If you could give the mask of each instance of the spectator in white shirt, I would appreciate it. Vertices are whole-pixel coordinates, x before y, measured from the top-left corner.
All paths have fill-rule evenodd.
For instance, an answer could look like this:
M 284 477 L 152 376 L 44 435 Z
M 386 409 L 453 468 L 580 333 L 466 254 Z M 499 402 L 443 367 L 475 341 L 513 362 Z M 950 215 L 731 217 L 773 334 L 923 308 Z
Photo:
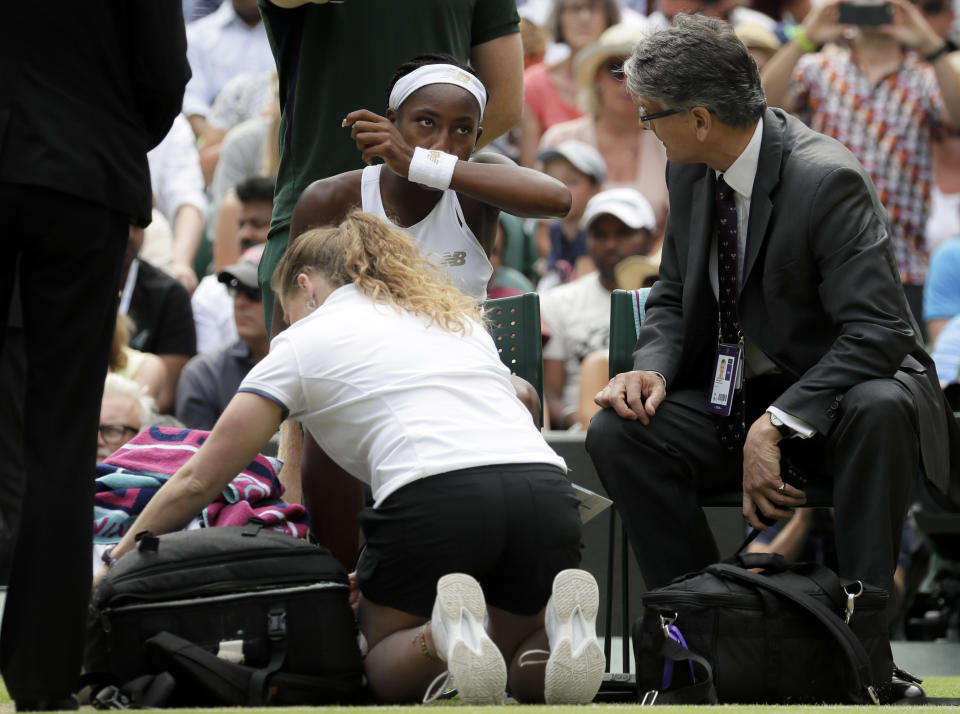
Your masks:
M 193 73 L 185 92 L 183 110 L 197 136 L 201 135 L 214 100 L 229 80 L 242 72 L 265 72 L 274 68 L 274 60 L 255 0 L 225 0 L 216 11 L 187 27 L 187 55 Z
M 226 285 L 215 275 L 208 275 L 202 279 L 191 299 L 197 337 L 197 353 L 205 353 L 215 351 L 228 346 L 237 339 L 237 331 L 234 319 L 234 300 L 228 293 Z M 275 179 L 266 177 L 257 177 L 246 180 L 235 187 L 240 206 L 237 222 L 232 233 L 223 232 L 221 238 L 231 238 L 232 248 L 222 254 L 234 256 L 227 263 L 236 263 L 248 250 L 266 243 L 271 219 Z M 256 259 L 258 263 L 261 255 L 257 254 Z
M 178 115 L 166 137 L 147 155 L 150 171 L 152 188 L 157 207 L 172 227 L 173 239 L 173 275 L 192 293 L 197 285 L 197 277 L 193 268 L 194 260 L 203 232 L 207 202 L 195 139 L 184 115 Z
M 582 359 L 596 350 L 606 351 L 609 344 L 609 319 L 611 292 L 617 287 L 616 265 L 629 256 L 654 254 L 660 243 L 653 237 L 656 226 L 655 214 L 650 202 L 633 188 L 616 188 L 597 193 L 587 204 L 581 223 L 587 234 L 587 246 L 597 270 L 544 292 L 541 297 L 541 316 L 550 328 L 550 336 L 543 350 L 544 372 L 543 378 L 544 396 L 549 410 L 551 429 L 567 429 L 579 422 L 579 381 Z

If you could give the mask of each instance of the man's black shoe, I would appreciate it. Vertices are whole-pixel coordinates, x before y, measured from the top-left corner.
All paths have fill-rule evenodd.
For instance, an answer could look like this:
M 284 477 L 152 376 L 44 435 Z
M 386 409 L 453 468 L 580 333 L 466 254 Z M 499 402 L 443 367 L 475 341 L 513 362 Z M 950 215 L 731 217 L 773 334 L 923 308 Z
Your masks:
M 20 712 L 43 711 L 74 711 L 78 709 L 78 701 L 75 695 L 71 695 L 60 699 L 23 699 L 15 701 L 16 711 Z
M 890 703 L 898 705 L 920 705 L 928 703 L 924 690 L 920 686 L 916 678 L 909 674 L 907 678 L 899 676 L 901 674 L 908 674 L 898 670 L 892 677 Z

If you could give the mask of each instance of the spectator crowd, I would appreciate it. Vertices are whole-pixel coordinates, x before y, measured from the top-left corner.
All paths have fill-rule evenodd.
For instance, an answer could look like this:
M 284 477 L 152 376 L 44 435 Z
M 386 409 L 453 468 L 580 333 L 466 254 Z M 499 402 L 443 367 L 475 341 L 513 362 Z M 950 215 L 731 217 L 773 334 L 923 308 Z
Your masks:
M 493 297 L 533 291 L 541 293 L 545 356 L 545 398 L 550 428 L 585 428 L 593 411 L 591 394 L 604 367 L 591 365 L 607 347 L 609 292 L 651 285 L 656 276 L 667 211 L 664 145 L 636 120 L 636 102 L 624 83 L 623 64 L 644 32 L 667 25 L 677 13 L 695 11 L 729 21 L 760 67 L 768 103 L 795 112 L 806 124 L 846 144 L 868 170 L 889 213 L 900 276 L 913 313 L 923 327 L 944 385 L 958 382 L 960 356 L 957 248 L 951 238 L 960 237 L 960 152 L 954 118 L 960 115 L 960 55 L 954 55 L 955 10 L 948 0 L 916 4 L 894 0 L 891 32 L 839 22 L 837 2 L 784 1 L 687 3 L 682 0 L 518 0 L 523 69 L 522 119 L 494 99 L 486 111 L 481 145 L 564 183 L 573 198 L 568 214 L 558 219 L 525 219 L 502 213 L 495 242 L 485 251 L 496 266 L 486 290 Z M 219 408 L 244 372 L 265 353 L 263 343 L 236 342 L 246 303 L 258 303 L 259 294 L 229 270 L 248 249 L 288 230 L 292 201 L 309 182 L 362 163 L 359 151 L 339 148 L 338 163 L 311 158 L 316 173 L 307 175 L 292 146 L 282 162 L 280 144 L 285 136 L 309 157 L 335 139 L 318 127 L 310 147 L 281 120 L 282 88 L 269 39 L 285 30 L 276 4 L 249 0 L 183 2 L 191 70 L 180 117 L 148 156 L 155 209 L 147 229 L 131 228 L 112 369 L 142 385 L 158 410 L 193 428 L 209 428 L 219 411 L 211 404 L 198 405 L 199 364 L 212 365 L 208 352 L 233 349 L 232 379 L 218 371 Z M 604 249 L 588 230 L 597 220 L 644 232 L 646 239 Z M 490 89 L 491 80 L 516 94 L 517 79 L 474 52 L 470 57 Z M 630 256 L 644 267 L 614 274 L 614 264 Z M 594 206 L 635 204 L 603 215 L 585 209 L 595 199 Z M 590 377 L 578 392 L 580 366 L 586 358 Z M 264 299 L 268 327 L 274 314 L 269 290 Z M 624 211 L 635 217 L 635 226 L 620 221 Z M 363 108 L 382 113 L 382 99 Z M 273 211 L 273 193 L 283 202 Z

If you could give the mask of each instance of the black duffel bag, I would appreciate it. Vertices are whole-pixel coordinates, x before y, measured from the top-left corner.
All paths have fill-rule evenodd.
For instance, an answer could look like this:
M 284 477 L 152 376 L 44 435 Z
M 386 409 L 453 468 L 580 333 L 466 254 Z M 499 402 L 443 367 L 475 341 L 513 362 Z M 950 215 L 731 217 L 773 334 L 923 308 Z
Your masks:
M 639 699 L 648 703 L 878 703 L 888 701 L 894 668 L 887 627 L 887 591 L 857 581 L 841 580 L 832 570 L 814 563 L 789 564 L 778 554 L 745 553 L 674 581 L 643 596 L 643 612 L 632 628 Z
M 325 548 L 264 528 L 260 521 L 241 527 L 220 527 L 177 532 L 157 537 L 141 533 L 136 547 L 117 561 L 95 593 L 90 609 L 85 660 L 86 681 L 120 687 L 149 675 L 168 671 L 177 682 L 165 705 L 264 704 L 318 704 L 355 702 L 362 689 L 362 661 L 357 639 L 357 626 L 349 601 L 349 581 L 344 569 Z M 236 684 L 227 699 L 213 683 L 220 679 Z

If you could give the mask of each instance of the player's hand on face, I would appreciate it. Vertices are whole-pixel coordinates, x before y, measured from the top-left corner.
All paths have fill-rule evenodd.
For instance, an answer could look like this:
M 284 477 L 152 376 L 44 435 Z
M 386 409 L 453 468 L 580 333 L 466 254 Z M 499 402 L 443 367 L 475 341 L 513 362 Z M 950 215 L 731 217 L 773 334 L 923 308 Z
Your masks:
M 375 157 L 382 159 L 393 172 L 402 177 L 407 177 L 414 149 L 404 140 L 394 123 L 385 117 L 368 110 L 357 110 L 348 114 L 342 123 L 343 127 L 350 128 L 351 138 L 355 141 L 365 163 L 371 165 Z

